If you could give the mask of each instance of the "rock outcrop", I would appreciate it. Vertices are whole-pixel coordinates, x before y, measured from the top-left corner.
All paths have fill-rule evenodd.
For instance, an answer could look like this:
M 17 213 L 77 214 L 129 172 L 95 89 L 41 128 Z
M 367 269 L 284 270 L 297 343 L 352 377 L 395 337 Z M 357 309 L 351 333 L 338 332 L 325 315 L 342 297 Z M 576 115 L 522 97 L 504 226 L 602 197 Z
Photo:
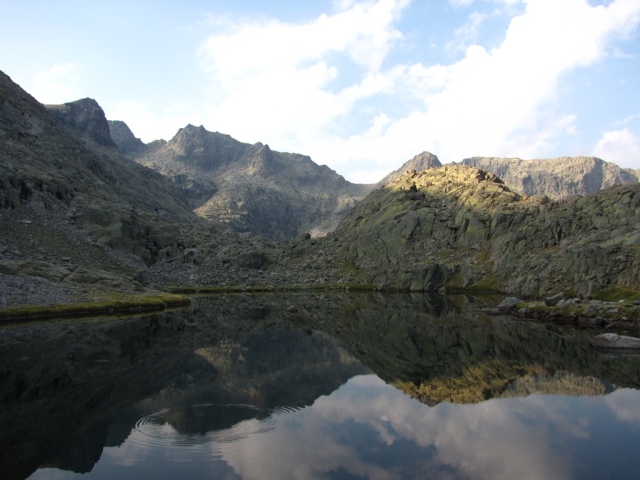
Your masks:
M 64 278 L 71 279 L 83 269 L 92 269 L 92 275 L 101 272 L 126 276 L 116 283 L 125 288 L 132 287 L 132 275 L 163 253 L 178 251 L 189 238 L 181 236 L 180 229 L 197 229 L 198 220 L 173 184 L 160 174 L 123 157 L 110 139 L 108 127 L 104 114 L 95 101 L 88 99 L 46 109 L 0 71 L 0 248 L 0 261 L 3 265 L 3 275 L 11 275 L 13 263 L 21 265 L 16 271 L 33 273 L 32 277 L 43 278 L 53 283 L 60 281 L 43 272 L 65 271 Z M 219 227 L 212 224 L 206 230 L 209 235 Z M 80 293 L 72 289 L 68 291 L 72 297 Z M 36 270 L 30 267 L 40 261 Z M 10 293 L 4 289 L 3 296 Z
M 336 235 L 347 248 L 344 259 L 369 282 L 382 288 L 420 290 L 468 288 L 495 290 L 538 297 L 570 287 L 583 296 L 608 287 L 638 289 L 640 274 L 640 184 L 630 184 L 608 188 L 593 196 L 578 197 L 556 202 L 540 196 L 523 197 L 513 192 L 495 175 L 472 167 L 457 165 L 406 174 L 384 188 L 377 190 L 355 207 L 336 230 Z
M 377 185 L 378 187 L 386 185 L 392 182 L 401 176 L 406 173 L 410 173 L 414 171 L 419 172 L 431 168 L 436 168 L 442 166 L 442 165 L 437 156 L 429 152 L 425 151 L 415 156 L 406 162 L 398 169 L 385 176 Z
M 108 123 L 103 110 L 94 99 L 87 98 L 59 105 L 47 105 L 46 107 L 55 120 L 72 131 L 76 137 L 94 142 L 98 145 L 108 147 L 117 147 L 111 137 Z
M 136 137 L 125 122 L 121 121 L 108 120 L 108 126 L 111 138 L 121 152 L 128 157 L 132 158 L 141 154 L 145 151 L 146 144 Z
M 509 188 L 515 192 L 525 195 L 544 195 L 554 199 L 564 198 L 573 195 L 590 195 L 610 186 L 628 183 L 638 183 L 638 176 L 624 169 L 595 157 L 565 157 L 550 159 L 524 160 L 517 158 L 473 157 L 462 160 L 462 164 L 474 167 L 491 172 L 502 179 Z

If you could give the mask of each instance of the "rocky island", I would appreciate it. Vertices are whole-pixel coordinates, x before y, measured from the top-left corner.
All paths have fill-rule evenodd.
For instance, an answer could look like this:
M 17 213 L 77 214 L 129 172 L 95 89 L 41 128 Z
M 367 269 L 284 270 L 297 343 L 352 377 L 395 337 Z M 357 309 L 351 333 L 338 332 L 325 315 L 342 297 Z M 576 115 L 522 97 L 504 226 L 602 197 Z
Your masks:
M 519 297 L 509 308 L 514 313 L 548 315 L 551 310 L 564 318 L 611 318 L 626 323 L 637 321 L 640 280 L 640 185 L 635 173 L 591 157 L 532 161 L 476 158 L 443 167 L 435 155 L 424 151 L 375 185 L 356 185 L 304 155 L 277 152 L 262 143 L 246 144 L 222 134 L 188 124 L 169 141 L 141 142 L 122 121 L 108 121 L 96 100 L 86 99 L 62 105 L 43 106 L 0 71 L 0 315 L 4 318 L 155 308 L 189 301 L 182 293 L 201 291 L 270 290 L 322 288 L 390 291 L 495 292 Z M 560 307 L 538 301 L 562 294 Z

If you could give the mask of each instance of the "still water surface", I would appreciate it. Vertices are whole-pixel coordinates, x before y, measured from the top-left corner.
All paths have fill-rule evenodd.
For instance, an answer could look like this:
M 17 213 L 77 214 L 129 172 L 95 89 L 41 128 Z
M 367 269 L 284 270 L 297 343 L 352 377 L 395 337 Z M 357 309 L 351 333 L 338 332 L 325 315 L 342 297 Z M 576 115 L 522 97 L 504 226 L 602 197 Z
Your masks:
M 28 386 L 11 400 L 4 373 L 5 413 L 0 419 L 14 437 L 2 439 L 2 451 L 22 452 L 0 460 L 9 478 L 55 479 L 162 478 L 281 479 L 394 479 L 399 478 L 486 479 L 628 479 L 640 477 L 640 408 L 640 358 L 595 352 L 587 343 L 594 333 L 481 315 L 474 299 L 302 294 L 200 298 L 186 311 L 129 319 L 101 319 L 17 327 L 3 331 L 4 353 L 23 345 L 22 360 L 8 366 L 7 356 L 0 357 L 4 372 L 13 372 L 22 364 Z M 24 365 L 38 358 L 47 361 L 48 376 L 39 367 L 37 376 Z M 25 347 L 25 336 L 40 347 L 39 354 Z M 37 398 L 28 391 L 40 380 Z M 61 378 L 66 375 L 54 388 L 50 378 Z M 294 303 L 298 312 L 286 312 Z M 53 368 L 62 353 L 63 362 Z

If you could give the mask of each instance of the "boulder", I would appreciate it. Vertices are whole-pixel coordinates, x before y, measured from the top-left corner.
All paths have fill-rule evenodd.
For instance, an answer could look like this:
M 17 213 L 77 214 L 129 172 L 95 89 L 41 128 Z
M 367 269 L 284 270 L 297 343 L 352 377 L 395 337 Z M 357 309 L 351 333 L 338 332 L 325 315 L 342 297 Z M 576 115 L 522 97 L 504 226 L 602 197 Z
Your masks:
M 596 317 L 598 312 L 596 307 L 592 304 L 588 304 L 583 310 L 582 315 L 588 318 L 594 318 Z
M 516 307 L 519 302 L 520 304 L 521 300 L 520 299 L 514 296 L 509 296 L 502 300 L 498 306 L 497 307 L 498 309 L 505 310 L 510 310 Z
M 560 301 L 564 299 L 564 293 L 561 292 L 557 294 L 547 298 L 544 300 L 546 306 L 556 306 Z
M 638 338 L 610 333 L 605 333 L 594 337 L 591 341 L 591 345 L 595 347 L 604 348 L 627 349 L 640 349 L 640 338 Z
M 266 266 L 268 262 L 268 258 L 264 253 L 256 251 L 251 251 L 240 254 L 238 257 L 237 262 L 238 266 L 245 268 L 252 269 L 260 269 Z

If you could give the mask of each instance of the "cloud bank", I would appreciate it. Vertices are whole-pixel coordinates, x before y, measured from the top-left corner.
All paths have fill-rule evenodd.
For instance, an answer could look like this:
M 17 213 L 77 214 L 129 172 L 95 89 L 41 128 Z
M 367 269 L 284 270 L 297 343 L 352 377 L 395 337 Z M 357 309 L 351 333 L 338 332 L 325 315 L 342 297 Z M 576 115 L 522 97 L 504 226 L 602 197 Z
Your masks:
M 426 45 L 422 61 L 411 63 L 393 62 L 393 52 L 408 41 L 396 25 L 410 3 L 404 0 L 382 0 L 375 2 L 340 2 L 338 10 L 302 25 L 272 20 L 246 22 L 226 20 L 200 47 L 201 67 L 210 80 L 211 90 L 203 117 L 207 128 L 222 130 L 244 141 L 268 141 L 273 147 L 307 153 L 316 161 L 330 166 L 353 180 L 373 182 L 422 150 L 430 150 L 447 162 L 473 155 L 499 155 L 532 158 L 551 153 L 561 137 L 575 135 L 577 115 L 556 108 L 559 84 L 568 72 L 589 66 L 613 53 L 613 42 L 632 34 L 640 21 L 640 3 L 632 0 L 617 0 L 607 5 L 592 6 L 584 0 L 529 0 L 523 3 L 523 11 L 511 18 L 503 42 L 496 48 L 488 49 L 478 44 L 467 45 L 460 59 L 448 64 L 429 64 Z M 624 163 L 623 157 L 638 150 L 631 133 L 624 130 L 605 134 L 595 151 Z M 469 25 L 475 30 L 484 16 L 471 12 Z M 457 31 L 462 43 L 469 40 L 469 29 Z M 456 8 L 470 7 L 471 1 L 456 1 Z M 398 103 L 406 106 L 400 115 L 396 112 Z

